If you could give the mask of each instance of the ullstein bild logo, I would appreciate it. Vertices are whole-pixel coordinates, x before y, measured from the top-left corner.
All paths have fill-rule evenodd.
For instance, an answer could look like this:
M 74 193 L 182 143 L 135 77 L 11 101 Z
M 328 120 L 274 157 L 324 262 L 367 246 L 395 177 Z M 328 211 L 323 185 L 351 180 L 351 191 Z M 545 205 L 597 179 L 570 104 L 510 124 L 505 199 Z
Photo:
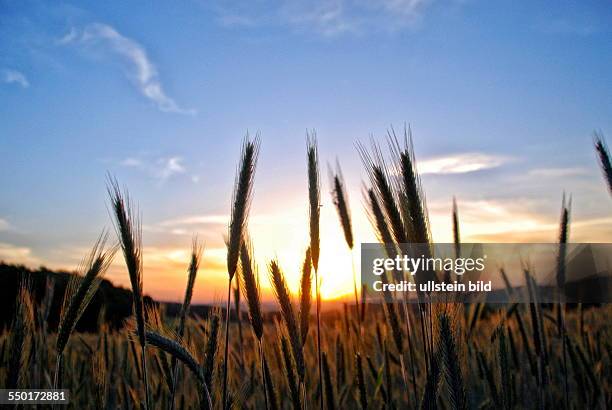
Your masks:
M 410 301 L 447 302 L 451 300 L 465 302 L 477 301 L 493 303 L 568 302 L 609 303 L 612 286 L 612 275 L 610 271 L 612 252 L 612 244 L 566 244 L 561 249 L 559 244 L 476 244 L 408 244 L 401 246 L 377 244 L 361 244 L 361 278 L 370 301 L 382 300 L 394 293 L 401 293 L 403 298 Z M 560 255 L 564 255 L 565 264 L 559 265 Z

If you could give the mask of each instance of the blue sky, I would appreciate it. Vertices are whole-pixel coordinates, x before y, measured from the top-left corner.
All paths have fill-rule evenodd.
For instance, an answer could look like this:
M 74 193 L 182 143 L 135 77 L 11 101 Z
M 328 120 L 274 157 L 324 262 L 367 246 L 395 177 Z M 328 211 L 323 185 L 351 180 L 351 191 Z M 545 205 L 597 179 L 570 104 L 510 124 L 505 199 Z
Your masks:
M 109 171 L 128 187 L 141 208 L 150 279 L 144 285 L 152 295 L 169 299 L 180 296 L 191 236 L 196 233 L 206 242 L 208 275 L 223 277 L 223 238 L 239 148 L 246 132 L 261 132 L 262 148 L 255 188 L 253 234 L 263 259 L 276 255 L 290 265 L 305 247 L 305 129 L 316 129 L 323 162 L 340 158 L 349 187 L 359 241 L 373 239 L 361 205 L 360 183 L 366 179 L 353 143 L 374 137 L 381 141 L 390 125 L 401 131 L 406 122 L 411 126 L 431 214 L 434 239 L 449 240 L 451 196 L 458 197 L 465 240 L 554 241 L 562 191 L 573 194 L 573 240 L 606 242 L 612 239 L 611 201 L 603 185 L 592 148 L 592 131 L 612 132 L 612 9 L 609 2 L 539 2 L 489 2 L 473 0 L 269 1 L 251 2 L 84 2 L 0 1 L 0 138 L 2 199 L 0 203 L 0 259 L 73 269 L 101 230 L 111 226 L 106 207 L 105 176 Z M 328 194 L 323 203 L 330 253 L 337 253 L 342 239 Z M 109 277 L 117 282 L 128 283 L 119 263 Z M 203 301 L 217 296 L 215 287 L 199 296 Z

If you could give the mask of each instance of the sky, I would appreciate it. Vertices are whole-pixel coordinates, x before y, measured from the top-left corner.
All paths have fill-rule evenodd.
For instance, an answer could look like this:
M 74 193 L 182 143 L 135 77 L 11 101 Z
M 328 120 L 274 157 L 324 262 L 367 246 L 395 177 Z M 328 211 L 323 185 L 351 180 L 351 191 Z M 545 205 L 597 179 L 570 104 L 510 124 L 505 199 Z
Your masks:
M 363 208 L 362 187 L 367 178 L 354 143 L 383 142 L 388 129 L 411 127 L 417 161 L 427 199 L 434 241 L 451 241 L 451 197 L 457 196 L 463 241 L 514 242 L 555 242 L 563 191 L 572 196 L 571 241 L 606 242 L 612 241 L 612 202 L 601 177 L 593 148 L 593 131 L 612 134 L 612 8 L 608 1 L 556 2 L 554 8 L 546 1 L 417 0 L 250 1 L 112 2 L 0 1 L 0 260 L 74 270 L 104 229 L 112 231 L 106 188 L 106 174 L 114 175 L 138 205 L 143 227 L 145 292 L 161 300 L 181 300 L 192 239 L 195 234 L 205 245 L 203 265 L 196 285 L 195 303 L 223 300 L 226 283 L 224 242 L 236 168 L 244 135 L 261 135 L 261 150 L 255 182 L 250 227 L 266 293 L 266 262 L 277 256 L 295 290 L 302 257 L 307 245 L 306 131 L 316 129 L 322 166 L 322 295 L 329 298 L 352 292 L 351 253 L 346 249 L 329 192 L 327 165 L 340 161 L 348 187 L 357 243 L 375 240 Z M 122 260 L 117 257 L 106 278 L 124 287 L 130 284 Z

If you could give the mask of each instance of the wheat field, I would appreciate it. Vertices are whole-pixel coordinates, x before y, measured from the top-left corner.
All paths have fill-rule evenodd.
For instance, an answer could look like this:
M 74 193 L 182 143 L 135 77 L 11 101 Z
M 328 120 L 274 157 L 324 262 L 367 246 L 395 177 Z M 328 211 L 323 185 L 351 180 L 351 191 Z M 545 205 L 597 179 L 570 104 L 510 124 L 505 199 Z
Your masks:
M 109 177 L 108 192 L 117 245 L 113 233 L 103 233 L 62 296 L 49 292 L 36 304 L 25 277 L 16 298 L 15 318 L 0 337 L 1 378 L 4 388 L 64 388 L 70 391 L 70 408 L 147 409 L 231 408 L 300 409 L 388 409 L 609 408 L 612 404 L 610 305 L 597 306 L 531 303 L 496 304 L 424 303 L 412 304 L 386 293 L 381 303 L 369 303 L 354 274 L 354 295 L 340 310 L 325 310 L 318 290 L 324 271 L 319 272 L 318 261 L 320 252 L 319 210 L 321 187 L 316 137 L 308 136 L 305 163 L 309 176 L 303 188 L 308 191 L 309 241 L 305 257 L 290 268 L 301 270 L 300 293 L 294 296 L 288 289 L 282 266 L 275 260 L 265 261 L 265 272 L 254 259 L 255 244 L 248 233 L 248 220 L 260 144 L 259 138 L 245 139 L 239 163 L 226 241 L 228 290 L 224 308 L 215 308 L 204 318 L 189 313 L 198 268 L 206 253 L 195 239 L 187 270 L 185 297 L 178 316 L 167 315 L 163 305 L 145 303 L 142 289 L 147 275 L 143 268 L 140 221 L 133 211 L 133 203 L 114 178 Z M 391 132 L 387 149 L 358 147 L 370 180 L 364 196 L 372 227 L 381 242 L 400 253 L 399 243 L 431 243 L 427 210 L 409 134 L 399 139 Z M 110 329 L 101 316 L 97 333 L 78 333 L 74 329 L 114 257 L 123 259 L 132 286 L 133 314 L 122 329 Z M 333 200 L 346 243 L 346 253 L 354 248 L 350 210 L 339 165 L 331 174 Z M 612 168 L 603 137 L 596 136 L 595 146 L 608 189 L 612 188 Z M 560 248 L 570 240 L 571 206 L 563 200 L 558 241 Z M 262 310 L 260 282 L 269 280 L 278 304 L 275 312 Z M 63 299 L 59 330 L 51 332 L 46 322 L 53 297 Z M 460 217 L 455 203 L 452 228 L 457 246 L 460 242 Z M 558 280 L 562 280 L 564 261 L 560 257 Z M 528 272 L 524 272 L 527 282 L 537 287 Z M 442 273 L 433 273 L 433 280 L 444 280 Z

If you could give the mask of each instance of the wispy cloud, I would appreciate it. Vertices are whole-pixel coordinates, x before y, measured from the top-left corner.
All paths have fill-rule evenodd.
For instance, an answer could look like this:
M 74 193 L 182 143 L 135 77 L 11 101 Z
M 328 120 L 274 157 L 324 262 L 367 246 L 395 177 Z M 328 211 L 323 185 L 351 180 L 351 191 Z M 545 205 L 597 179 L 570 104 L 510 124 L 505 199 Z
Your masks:
M 0 242 L 0 260 L 8 263 L 29 264 L 30 266 L 34 266 L 40 264 L 40 260 L 32 255 L 32 250 L 28 247 L 20 246 L 12 245 L 14 244 Z
M 161 83 L 155 64 L 150 59 L 144 47 L 134 40 L 124 36 L 111 26 L 99 23 L 93 23 L 80 30 L 74 28 L 59 41 L 60 44 L 77 44 L 85 47 L 94 48 L 111 53 L 122 58 L 129 68 L 131 78 L 142 94 L 156 105 L 160 111 L 192 115 L 197 112 L 193 109 L 186 109 L 178 105 L 176 101 L 166 94 Z
M 463 199 L 458 200 L 460 229 L 462 240 L 468 241 L 513 242 L 543 241 L 552 240 L 558 227 L 558 222 L 555 215 L 542 214 L 536 210 L 541 203 L 525 198 L 517 198 L 513 201 L 492 198 L 486 199 Z M 447 201 L 432 202 L 429 207 L 433 235 L 436 241 L 452 241 L 452 233 L 449 227 L 451 211 L 451 204 Z
M 191 215 L 163 221 L 159 223 L 159 226 L 164 227 L 187 226 L 197 225 L 214 224 L 219 224 L 226 225 L 229 220 L 229 215 Z
M 425 11 L 433 0 L 374 0 L 370 1 L 350 0 L 294 0 L 283 2 L 279 8 L 278 3 L 270 1 L 262 1 L 253 6 L 253 2 L 240 1 L 229 4 L 225 2 L 217 4 L 215 9 L 219 23 L 226 27 L 238 27 L 242 28 L 272 25 L 281 27 L 285 26 L 300 31 L 310 31 L 327 37 L 345 34 L 363 34 L 373 31 L 395 31 L 416 26 L 420 22 Z
M 157 165 L 157 175 L 159 179 L 164 180 L 169 178 L 174 175 L 182 174 L 186 173 L 186 169 L 183 163 L 183 158 L 176 156 L 174 157 L 166 158 L 162 158 L 158 160 Z
M 144 165 L 144 164 L 142 160 L 138 158 L 129 157 L 125 159 L 121 161 L 120 160 L 120 165 L 127 167 L 140 167 Z
M 0 231 L 4 231 L 9 230 L 11 226 L 10 225 L 7 220 L 0 218 Z
M 24 88 L 29 88 L 30 84 L 26 76 L 21 72 L 15 70 L 9 69 L 3 69 L 2 72 L 2 81 L 7 84 L 16 84 Z
M 426 159 L 418 162 L 418 169 L 421 174 L 459 174 L 472 172 L 490 169 L 498 167 L 512 159 L 505 156 L 477 153 L 462 153 Z
M 175 176 L 188 174 L 188 170 L 183 157 L 175 155 L 155 158 L 144 157 L 128 157 L 120 161 L 119 162 L 119 166 L 137 169 L 156 179 L 161 183 L 162 183 Z M 195 175 L 189 175 L 192 182 L 196 183 L 199 182 L 199 176 Z
M 229 222 L 230 216 L 222 214 L 197 214 L 195 215 L 186 215 L 160 221 L 143 227 L 150 232 L 163 233 L 169 233 L 175 235 L 191 235 L 195 232 L 216 232 L 220 238 Z M 292 219 L 292 215 L 266 214 L 255 214 L 250 216 L 249 221 L 250 226 L 254 226 L 269 227 L 273 225 L 283 224 L 287 225 Z
M 527 174 L 531 177 L 558 178 L 561 177 L 579 176 L 588 174 L 589 172 L 586 168 L 580 167 L 569 167 L 565 168 L 539 168 L 530 170 Z

